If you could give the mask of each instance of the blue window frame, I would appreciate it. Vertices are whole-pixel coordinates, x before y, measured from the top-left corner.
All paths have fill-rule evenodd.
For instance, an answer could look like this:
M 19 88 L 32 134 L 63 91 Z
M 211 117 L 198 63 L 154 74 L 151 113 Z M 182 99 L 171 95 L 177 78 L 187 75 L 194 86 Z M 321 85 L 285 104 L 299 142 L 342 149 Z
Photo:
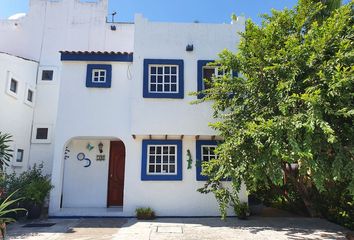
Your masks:
M 177 181 L 182 180 L 182 140 L 142 140 L 142 154 L 141 177 L 141 181 Z
M 209 63 L 214 62 L 214 60 L 198 60 L 197 64 L 198 66 L 197 75 L 197 90 L 198 92 L 203 90 L 205 89 L 204 82 L 204 77 L 203 70 L 205 66 Z M 197 95 L 197 98 L 200 99 L 204 97 L 204 94 L 201 94 L 201 93 Z
M 143 98 L 167 98 L 184 99 L 184 64 L 183 60 L 169 59 L 144 59 L 143 94 Z
M 225 74 L 218 72 L 218 71 L 217 67 L 211 67 L 213 66 L 208 67 L 207 64 L 208 64 L 215 61 L 213 60 L 198 60 L 197 65 L 198 70 L 197 71 L 197 91 L 199 92 L 206 89 L 204 78 L 211 79 L 212 77 L 212 75 L 216 75 Z M 197 95 L 197 98 L 200 99 L 204 97 L 204 94 L 201 93 Z M 233 77 L 237 77 L 238 76 L 237 72 L 232 72 Z
M 214 151 L 217 146 L 217 141 L 211 140 L 197 140 L 196 143 L 196 162 L 197 160 L 196 169 L 196 177 L 197 181 L 204 181 L 208 180 L 208 177 L 201 174 L 202 168 L 202 162 L 204 161 L 208 161 L 216 158 Z
M 86 87 L 91 88 L 110 88 L 111 86 L 112 70 L 112 66 L 107 64 L 88 64 L 87 66 L 86 83 Z

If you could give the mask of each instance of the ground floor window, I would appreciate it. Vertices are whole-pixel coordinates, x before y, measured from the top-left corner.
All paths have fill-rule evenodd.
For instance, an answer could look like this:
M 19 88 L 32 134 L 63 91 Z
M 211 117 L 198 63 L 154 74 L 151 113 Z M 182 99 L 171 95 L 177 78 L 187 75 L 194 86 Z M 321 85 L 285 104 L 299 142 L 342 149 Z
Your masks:
M 142 145 L 142 159 L 141 180 L 182 180 L 182 140 L 143 140 Z
M 208 161 L 212 159 L 217 159 L 217 155 L 215 154 L 215 150 L 217 146 L 217 142 L 212 140 L 198 140 L 196 143 L 196 157 L 197 161 L 196 172 L 196 177 L 198 181 L 205 181 L 209 178 L 201 174 L 202 170 L 202 163 Z

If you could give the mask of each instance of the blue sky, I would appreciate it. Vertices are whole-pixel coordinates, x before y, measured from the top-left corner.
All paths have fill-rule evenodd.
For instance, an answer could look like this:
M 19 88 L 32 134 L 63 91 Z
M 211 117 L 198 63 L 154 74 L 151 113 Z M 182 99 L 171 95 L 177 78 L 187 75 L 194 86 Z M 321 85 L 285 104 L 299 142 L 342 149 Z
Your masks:
M 242 14 L 258 23 L 260 23 L 259 15 L 263 13 L 269 13 L 272 8 L 280 10 L 286 7 L 291 8 L 296 4 L 297 0 L 110 0 L 109 5 L 109 12 L 117 11 L 116 21 L 133 21 L 134 13 L 141 13 L 150 20 L 155 21 L 184 22 L 192 22 L 194 21 L 216 23 L 230 23 L 230 15 L 234 12 L 237 16 Z M 27 12 L 29 0 L 0 0 L 0 18 L 6 18 L 14 13 L 23 12 Z

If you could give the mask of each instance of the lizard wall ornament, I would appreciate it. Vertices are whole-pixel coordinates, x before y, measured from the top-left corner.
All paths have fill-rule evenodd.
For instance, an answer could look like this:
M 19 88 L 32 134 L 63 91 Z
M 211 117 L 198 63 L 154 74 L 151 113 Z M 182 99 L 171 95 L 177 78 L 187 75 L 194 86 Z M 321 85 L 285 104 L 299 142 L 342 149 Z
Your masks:
M 189 149 L 187 151 L 187 160 L 188 166 L 187 164 L 187 169 L 191 169 L 192 167 L 192 162 L 193 162 L 191 153 Z

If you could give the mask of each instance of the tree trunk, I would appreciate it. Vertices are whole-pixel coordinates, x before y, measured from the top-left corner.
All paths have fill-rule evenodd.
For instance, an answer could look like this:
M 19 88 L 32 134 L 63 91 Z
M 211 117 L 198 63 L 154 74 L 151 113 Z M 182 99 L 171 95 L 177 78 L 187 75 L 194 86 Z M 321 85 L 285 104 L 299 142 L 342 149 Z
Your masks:
M 297 193 L 301 198 L 305 206 L 307 211 L 311 217 L 321 217 L 321 213 L 318 210 L 317 206 L 315 202 L 314 195 L 317 192 L 310 179 L 304 176 L 300 176 L 292 171 L 291 172 L 291 168 L 286 169 L 285 165 L 284 172 L 286 177 L 288 181 L 291 181 L 294 186 Z

